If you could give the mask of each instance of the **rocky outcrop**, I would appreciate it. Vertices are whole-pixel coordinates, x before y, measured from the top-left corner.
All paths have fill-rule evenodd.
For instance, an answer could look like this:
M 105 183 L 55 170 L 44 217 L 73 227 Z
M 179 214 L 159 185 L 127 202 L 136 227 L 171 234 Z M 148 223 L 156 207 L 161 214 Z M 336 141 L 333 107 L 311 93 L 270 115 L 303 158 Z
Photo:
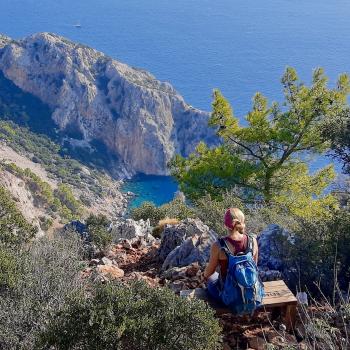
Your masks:
M 62 131 L 72 131 L 82 139 L 81 144 L 97 140 L 105 146 L 110 154 L 117 157 L 119 164 L 119 172 L 128 175 L 138 172 L 163 175 L 167 173 L 167 163 L 175 153 L 186 155 L 192 152 L 199 141 L 203 140 L 210 144 L 216 142 L 214 131 L 207 127 L 209 114 L 193 108 L 185 103 L 183 99 L 170 84 L 158 81 L 146 71 L 130 67 L 88 47 L 74 43 L 54 34 L 40 33 L 18 41 L 4 37 L 0 38 L 0 69 L 4 75 L 22 89 L 38 97 L 52 109 L 52 117 Z
M 98 265 L 96 269 L 97 274 L 104 279 L 111 280 L 122 278 L 124 275 L 124 271 L 116 266 L 114 265 Z
M 0 33 L 0 48 L 1 48 L 10 43 L 13 41 L 11 38 L 5 35 L 1 35 Z
M 283 262 L 283 259 L 280 258 L 283 248 L 282 244 L 282 240 L 287 239 L 292 242 L 293 240 L 292 236 L 286 230 L 281 227 L 277 225 L 269 225 L 265 230 L 261 232 L 257 239 L 259 247 L 259 260 L 258 264 L 261 278 L 265 281 L 277 280 L 285 277 L 286 268 Z
M 112 230 L 113 237 L 117 241 L 125 239 L 129 240 L 145 238 L 146 240 L 151 234 L 151 230 L 150 221 L 148 220 L 145 221 L 143 220 L 136 221 L 132 219 L 119 219 L 117 222 L 113 223 Z
M 198 219 L 187 219 L 175 225 L 167 225 L 164 230 L 160 247 L 158 253 L 159 258 L 164 261 L 162 266 L 162 270 L 166 270 L 173 267 L 180 267 L 189 265 L 196 262 L 203 266 L 205 265 L 209 258 L 211 245 L 217 240 L 217 235 Z

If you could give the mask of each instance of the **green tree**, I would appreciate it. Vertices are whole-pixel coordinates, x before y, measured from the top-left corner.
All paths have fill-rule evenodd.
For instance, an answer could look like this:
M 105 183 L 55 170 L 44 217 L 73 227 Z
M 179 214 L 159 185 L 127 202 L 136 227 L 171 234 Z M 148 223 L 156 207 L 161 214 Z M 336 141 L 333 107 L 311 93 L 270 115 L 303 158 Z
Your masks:
M 217 129 L 217 135 L 223 140 L 219 146 L 210 149 L 203 141 L 197 146 L 196 151 L 187 158 L 176 156 L 170 164 L 172 173 L 180 183 L 181 190 L 194 200 L 208 194 L 219 199 L 226 190 L 236 188 L 241 198 L 246 202 L 264 201 L 268 203 L 279 202 L 291 195 L 296 206 L 299 201 L 305 207 L 312 202 L 320 208 L 335 205 L 335 200 L 331 196 L 323 196 L 323 191 L 334 177 L 334 170 L 330 167 L 320 170 L 317 174 L 310 175 L 304 161 L 306 153 L 323 153 L 329 146 L 329 142 L 322 137 L 322 127 L 330 120 L 337 118 L 347 107 L 347 96 L 350 91 L 349 79 L 347 75 L 341 75 L 335 88 L 331 89 L 327 87 L 327 80 L 322 69 L 315 69 L 310 87 L 301 83 L 294 68 L 287 68 L 282 78 L 285 102 L 281 105 L 275 102 L 270 105 L 265 97 L 259 93 L 254 96 L 252 109 L 245 117 L 246 125 L 241 126 L 229 103 L 218 90 L 214 91 L 213 109 L 209 125 Z
M 323 126 L 323 135 L 326 141 L 330 141 L 331 145 L 332 155 L 337 159 L 343 164 L 343 169 L 345 173 L 350 174 L 350 110 L 348 109 L 338 116 L 338 117 L 331 120 Z

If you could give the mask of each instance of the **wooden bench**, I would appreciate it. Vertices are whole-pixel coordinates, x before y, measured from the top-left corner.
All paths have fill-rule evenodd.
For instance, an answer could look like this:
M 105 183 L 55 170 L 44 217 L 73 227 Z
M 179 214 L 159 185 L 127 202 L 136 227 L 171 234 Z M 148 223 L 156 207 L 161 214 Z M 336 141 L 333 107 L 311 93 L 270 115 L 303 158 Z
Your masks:
M 288 331 L 289 330 L 293 329 L 295 324 L 296 316 L 297 299 L 296 298 L 286 285 L 283 280 L 276 281 L 264 282 L 265 296 L 263 300 L 263 305 L 256 311 L 271 311 L 274 315 L 278 313 L 282 315 Z M 188 298 L 197 298 L 205 301 L 216 310 L 217 314 L 230 313 L 230 310 L 222 304 L 220 304 L 210 299 L 205 289 L 198 288 L 191 290 L 184 290 L 180 292 L 180 296 Z

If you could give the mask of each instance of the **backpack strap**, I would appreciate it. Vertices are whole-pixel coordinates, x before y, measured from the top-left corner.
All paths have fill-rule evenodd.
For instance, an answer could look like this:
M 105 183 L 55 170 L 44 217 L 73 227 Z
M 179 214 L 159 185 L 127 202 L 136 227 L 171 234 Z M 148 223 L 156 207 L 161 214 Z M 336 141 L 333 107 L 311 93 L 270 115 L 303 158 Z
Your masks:
M 229 248 L 224 238 L 219 238 L 218 241 L 219 244 L 221 249 L 225 254 L 227 257 L 228 259 L 229 257 L 232 253 L 231 253 Z
M 248 240 L 247 247 L 245 253 L 246 254 L 250 252 L 251 252 L 252 256 L 254 252 L 254 239 L 253 235 L 247 234 Z

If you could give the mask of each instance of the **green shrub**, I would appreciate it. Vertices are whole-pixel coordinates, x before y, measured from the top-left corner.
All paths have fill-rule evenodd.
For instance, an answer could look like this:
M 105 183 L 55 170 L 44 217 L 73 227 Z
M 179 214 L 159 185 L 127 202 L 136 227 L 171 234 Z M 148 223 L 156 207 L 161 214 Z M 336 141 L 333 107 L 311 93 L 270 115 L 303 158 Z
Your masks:
M 317 294 L 321 290 L 323 294 L 328 296 L 332 295 L 336 284 L 343 290 L 347 290 L 350 282 L 350 213 L 344 210 L 333 213 L 331 219 L 319 220 L 299 220 L 299 224 L 294 231 L 294 238 L 292 242 L 286 240 L 281 237 L 281 241 L 282 247 L 278 255 L 284 262 L 290 273 L 289 279 L 292 285 L 304 289 Z
M 194 218 L 196 217 L 196 213 L 193 208 L 192 208 L 185 203 L 181 198 L 176 197 L 176 198 L 171 201 L 171 202 L 164 204 L 160 207 L 161 210 L 165 212 L 165 217 L 170 218 L 175 218 L 179 220 L 183 220 L 187 218 Z
M 113 239 L 112 233 L 105 229 L 105 228 L 98 226 L 94 226 L 89 229 L 90 238 L 91 236 L 91 241 L 102 251 L 107 251 L 111 244 Z
M 55 196 L 60 200 L 61 206 L 60 210 L 62 216 L 69 220 L 77 219 L 78 218 L 82 215 L 82 211 L 83 211 L 81 203 L 76 199 L 72 191 L 68 185 L 64 184 L 60 184 L 56 190 L 54 192 Z
M 100 250 L 105 251 L 109 248 L 113 240 L 113 236 L 109 229 L 110 223 L 106 216 L 102 215 L 95 215 L 91 214 L 88 218 L 86 222 L 88 232 L 90 236 L 91 240 Z
M 154 203 L 146 201 L 139 207 L 132 209 L 130 215 L 132 219 L 137 220 L 141 219 L 145 220 L 149 219 L 152 226 L 157 226 L 160 220 L 167 218 L 172 218 L 176 219 L 181 220 L 185 219 L 189 217 L 196 217 L 196 212 L 179 198 L 176 198 L 170 202 L 158 207 L 155 206 Z
M 112 284 L 102 284 L 97 286 L 93 294 L 82 299 L 79 295 L 75 298 L 71 298 L 65 309 L 58 313 L 51 321 L 46 331 L 42 333 L 40 347 L 60 350 L 77 349 L 81 350 L 114 349 L 122 350 L 127 349 L 138 350 L 202 350 L 217 349 L 220 329 L 212 311 L 201 301 L 192 301 L 180 298 L 168 289 L 160 289 L 150 288 L 140 281 L 127 286 Z
M 0 248 L 0 293 L 14 287 L 15 283 L 17 282 L 18 276 L 18 262 L 14 253 L 9 250 L 5 250 L 4 248 Z
M 149 219 L 152 226 L 156 226 L 160 220 L 166 217 L 166 213 L 164 209 L 161 207 L 156 207 L 153 202 L 146 201 L 145 200 L 140 207 L 134 208 L 132 209 L 130 214 L 131 218 L 137 221 L 142 219 L 145 220 Z
M 8 191 L 4 187 L 0 186 L 0 246 L 17 246 L 32 239 L 36 235 L 37 229 L 27 222 L 23 215 L 18 209 L 13 199 Z
M 97 215 L 92 214 L 87 218 L 86 223 L 88 229 L 90 229 L 92 227 L 97 226 L 101 226 L 107 229 L 110 225 L 110 222 L 106 216 L 101 214 Z
M 241 208 L 245 212 L 243 204 L 233 192 L 228 192 L 224 195 L 222 200 L 212 199 L 210 195 L 207 195 L 199 199 L 195 203 L 195 208 L 198 219 L 199 218 L 219 235 L 224 235 L 228 233 L 224 226 L 224 215 L 227 208 L 232 207 L 237 207 Z
M 13 252 L 13 257 L 9 257 L 8 253 L 0 254 L 6 259 L 7 273 L 3 273 L 2 266 L 0 266 L 0 275 L 8 285 L 6 291 L 0 291 L 0 349 L 5 350 L 32 350 L 39 333 L 44 328 L 55 313 L 62 309 L 68 295 L 82 287 L 82 281 L 80 277 L 82 253 L 81 240 L 75 235 L 71 234 L 66 237 L 56 237 L 52 240 L 45 238 L 34 241 L 26 251 L 18 250 Z M 15 269 L 13 259 L 19 262 Z M 12 275 L 15 270 L 17 275 Z M 6 260 L 0 259 L 0 263 Z

